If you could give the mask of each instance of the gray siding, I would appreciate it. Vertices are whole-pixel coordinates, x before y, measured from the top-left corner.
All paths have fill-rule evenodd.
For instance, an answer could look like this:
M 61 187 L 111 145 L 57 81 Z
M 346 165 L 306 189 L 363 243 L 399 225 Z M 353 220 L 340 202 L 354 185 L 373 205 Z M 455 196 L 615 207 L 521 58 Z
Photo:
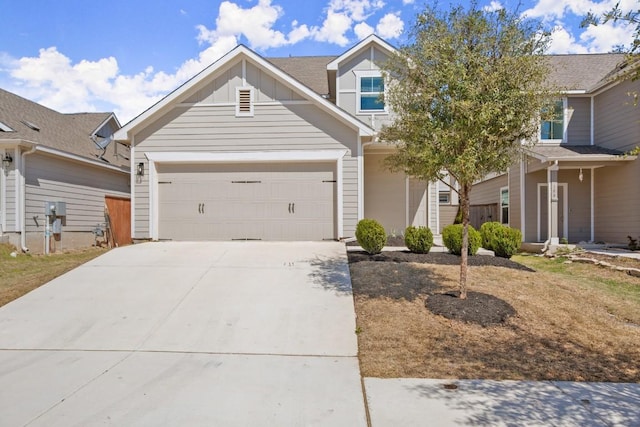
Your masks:
M 406 197 L 407 189 L 406 178 L 404 174 L 391 172 L 384 167 L 383 163 L 388 154 L 377 154 L 367 153 L 364 160 L 364 217 L 378 220 L 384 227 L 388 234 L 394 234 L 398 235 L 404 232 L 407 224 L 407 202 Z
M 591 103 L 590 98 L 584 97 L 568 97 L 567 132 L 567 139 L 566 143 L 572 145 L 589 145 L 591 132 L 590 119 Z
M 522 230 L 521 227 L 521 196 L 521 187 L 520 183 L 521 177 L 520 161 L 518 161 L 509 168 L 508 178 L 509 196 L 509 226 L 515 228 Z
M 595 97 L 595 144 L 605 147 L 623 151 L 627 151 L 640 144 L 640 120 L 639 107 L 634 105 L 631 93 L 640 91 L 640 80 L 634 82 L 628 81 L 623 82 Z
M 590 183 L 591 179 L 589 169 L 583 169 L 584 180 L 581 183 L 578 178 L 579 170 L 571 169 L 560 170 L 558 176 L 558 182 L 567 183 L 568 199 L 568 238 L 569 242 L 574 243 L 590 240 L 591 229 L 590 225 L 591 211 Z
M 5 187 L 5 204 L 3 207 L 6 217 L 6 228 L 4 232 L 18 231 L 16 228 L 16 212 L 18 204 L 18 194 L 16 191 L 16 186 L 17 174 L 16 167 L 17 161 L 15 153 L 14 154 L 13 150 L 8 152 L 14 157 L 14 159 L 5 175 L 4 171 L 2 177 Z
M 499 203 L 500 199 L 499 189 L 508 185 L 507 180 L 507 174 L 505 174 L 482 182 L 473 186 L 470 196 L 471 205 L 482 205 Z
M 442 229 L 448 225 L 453 224 L 458 210 L 458 205 L 440 205 L 439 210 L 440 208 L 440 222 L 438 231 L 437 235 L 442 233 Z
M 61 159 L 57 157 L 40 154 L 32 154 L 26 158 L 26 219 L 27 232 L 32 232 L 44 230 L 44 201 L 61 201 L 66 202 L 67 206 L 66 224 L 63 228 L 63 232 L 82 231 L 91 231 L 96 224 L 104 221 L 104 195 L 129 196 L 129 175 L 101 169 L 84 164 Z M 37 225 L 34 216 L 38 218 Z

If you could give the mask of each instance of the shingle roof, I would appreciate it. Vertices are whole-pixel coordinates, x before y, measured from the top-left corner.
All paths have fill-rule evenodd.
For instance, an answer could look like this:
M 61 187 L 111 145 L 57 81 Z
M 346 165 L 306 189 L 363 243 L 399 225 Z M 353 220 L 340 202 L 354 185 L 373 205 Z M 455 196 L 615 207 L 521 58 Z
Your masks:
M 564 90 L 590 90 L 604 79 L 623 62 L 625 58 L 625 54 L 570 54 L 566 55 L 550 55 L 549 57 L 553 71 L 550 77 L 552 82 Z
M 539 144 L 529 150 L 537 156 L 535 157 L 544 157 L 544 161 L 563 160 L 578 160 L 582 161 L 592 159 L 602 160 L 603 156 L 617 157 L 623 155 L 624 153 L 620 151 L 594 145 L 547 145 Z
M 293 57 L 265 58 L 270 62 L 277 67 L 297 80 L 304 84 L 315 92 L 321 95 L 325 95 L 329 94 L 328 77 L 326 68 L 329 63 L 338 57 L 336 56 L 305 56 L 301 57 Z
M 97 160 L 97 155 L 101 152 L 90 138 L 97 128 L 110 117 L 112 113 L 91 113 L 63 114 L 0 88 L 0 121 L 11 128 L 14 132 L 0 132 L 0 139 L 27 140 L 48 147 L 74 154 L 93 160 Z M 114 150 L 110 149 L 104 157 L 110 164 L 118 166 L 128 166 L 128 161 L 121 157 L 114 155 Z M 34 129 L 26 123 L 34 124 L 39 130 Z

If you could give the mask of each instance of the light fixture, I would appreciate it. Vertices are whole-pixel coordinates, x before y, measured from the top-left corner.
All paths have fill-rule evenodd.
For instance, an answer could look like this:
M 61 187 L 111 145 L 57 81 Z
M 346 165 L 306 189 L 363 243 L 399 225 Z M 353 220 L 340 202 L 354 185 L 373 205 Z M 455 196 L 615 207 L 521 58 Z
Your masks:
M 136 175 L 142 177 L 140 176 L 144 176 L 144 164 L 143 162 L 139 162 L 137 166 Z
M 2 163 L 5 169 L 8 168 L 13 161 L 13 158 L 7 153 L 2 159 Z
M 584 178 L 584 176 L 582 168 L 580 168 L 578 178 L 580 182 L 583 182 Z

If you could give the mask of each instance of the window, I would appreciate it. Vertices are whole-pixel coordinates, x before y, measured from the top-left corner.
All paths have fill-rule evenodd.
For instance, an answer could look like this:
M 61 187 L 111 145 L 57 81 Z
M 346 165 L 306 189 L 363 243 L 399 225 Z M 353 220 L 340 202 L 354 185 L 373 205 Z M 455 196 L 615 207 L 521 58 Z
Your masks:
M 451 202 L 450 191 L 444 191 L 440 190 L 439 193 L 439 203 L 442 204 L 450 204 Z
M 500 189 L 500 216 L 502 224 L 509 224 L 509 191 L 508 187 L 504 187 Z
M 253 102 L 253 94 L 252 88 L 242 87 L 238 87 L 236 90 L 236 116 L 253 117 L 254 113 Z
M 360 76 L 360 111 L 384 111 L 385 107 L 384 103 L 380 98 L 384 91 L 384 79 L 380 76 Z
M 540 128 L 541 132 L 540 136 L 541 140 L 563 140 L 564 128 L 564 104 L 563 100 L 558 100 L 555 102 L 547 106 L 543 111 L 545 115 L 549 114 L 550 115 L 543 120 L 542 119 Z

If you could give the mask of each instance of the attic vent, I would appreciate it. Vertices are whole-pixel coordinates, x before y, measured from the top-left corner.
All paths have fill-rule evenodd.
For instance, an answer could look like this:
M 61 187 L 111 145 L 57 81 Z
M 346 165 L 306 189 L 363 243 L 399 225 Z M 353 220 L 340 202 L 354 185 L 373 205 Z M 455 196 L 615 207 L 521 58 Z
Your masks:
M 38 126 L 31 122 L 26 120 L 21 120 L 22 123 L 31 129 L 35 131 L 40 131 L 40 129 Z
M 254 115 L 253 102 L 253 92 L 252 88 L 240 87 L 236 89 L 236 116 L 244 116 L 251 117 Z
M 5 132 L 14 132 L 14 130 L 10 127 L 4 123 L 0 121 L 0 131 Z

